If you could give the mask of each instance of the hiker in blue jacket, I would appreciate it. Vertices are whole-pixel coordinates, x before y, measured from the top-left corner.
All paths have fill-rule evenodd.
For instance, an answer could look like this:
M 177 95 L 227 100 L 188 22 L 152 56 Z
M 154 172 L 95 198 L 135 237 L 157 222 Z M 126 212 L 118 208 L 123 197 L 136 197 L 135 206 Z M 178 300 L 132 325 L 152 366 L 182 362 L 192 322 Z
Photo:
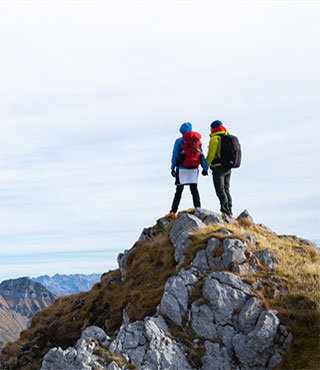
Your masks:
M 202 151 L 200 139 L 201 135 L 192 131 L 192 125 L 190 122 L 186 122 L 181 125 L 180 130 L 182 137 L 175 140 L 171 162 L 171 173 L 175 180 L 176 190 L 170 212 L 165 216 L 171 218 L 177 218 L 176 213 L 178 209 L 184 187 L 184 185 L 189 185 L 193 200 L 194 207 L 201 207 L 200 198 L 197 186 L 199 170 L 198 166 L 200 163 L 203 169 L 202 173 L 204 176 L 208 175 L 208 165 Z M 194 141 L 197 144 L 193 144 L 195 149 L 189 153 L 189 150 L 185 153 L 183 159 L 182 157 L 185 134 L 190 132 L 191 136 L 195 138 Z M 196 153 L 197 159 L 191 157 Z M 191 161 L 193 165 L 190 165 Z

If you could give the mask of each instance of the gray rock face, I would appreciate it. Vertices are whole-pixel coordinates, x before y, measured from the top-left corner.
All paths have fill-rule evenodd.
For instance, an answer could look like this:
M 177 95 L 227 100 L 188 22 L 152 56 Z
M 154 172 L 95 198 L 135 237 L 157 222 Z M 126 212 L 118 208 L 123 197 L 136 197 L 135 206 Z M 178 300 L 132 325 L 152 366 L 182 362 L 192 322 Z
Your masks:
M 219 282 L 217 278 L 213 275 L 219 273 L 213 273 L 204 279 L 204 283 L 202 293 L 204 298 L 210 302 L 214 317 L 215 322 L 221 325 L 232 324 L 232 319 L 234 310 L 244 304 L 246 300 L 247 293 L 224 282 Z
M 247 244 L 243 241 L 238 239 L 226 238 L 223 242 L 223 246 L 217 251 L 220 241 L 216 238 L 211 238 L 208 242 L 207 248 L 198 252 L 195 258 L 192 262 L 192 265 L 200 269 L 207 270 L 211 268 L 216 267 L 223 269 L 229 269 L 235 265 L 240 265 L 245 262 L 247 258 L 245 254 L 247 248 Z
M 244 262 L 246 259 L 245 252 L 247 247 L 246 243 L 238 239 L 225 239 L 223 243 L 224 248 L 224 252 L 222 256 L 223 263 L 226 269 L 230 268 L 232 263 L 240 264 Z
M 167 336 L 163 330 L 166 325 L 163 318 L 146 318 L 143 322 L 139 322 L 122 326 L 115 341 L 111 343 L 109 349 L 111 353 L 120 353 L 126 358 L 129 363 L 133 363 L 137 365 L 139 369 L 149 370 L 166 369 L 178 370 L 181 369 L 192 370 L 186 358 L 183 350 L 180 345 Z
M 276 315 L 276 311 L 263 311 L 260 315 L 259 319 L 254 329 L 247 335 L 237 334 L 233 339 L 233 343 L 236 354 L 237 357 L 244 366 L 251 368 L 257 366 L 266 368 L 269 359 L 271 359 L 274 354 L 272 349 L 279 325 L 279 320 Z
M 203 365 L 202 370 L 229 370 L 232 368 L 231 364 L 230 357 L 226 348 L 226 347 L 222 346 L 222 348 L 218 343 L 214 343 L 207 341 L 205 343 L 206 350 L 205 354 L 202 359 Z
M 207 225 L 212 224 L 216 224 L 223 225 L 224 223 L 222 217 L 219 213 L 204 209 L 198 208 L 197 208 L 194 214 L 194 215 Z
M 212 340 L 217 339 L 216 327 L 213 321 L 213 313 L 211 309 L 208 305 L 202 304 L 199 300 L 192 303 L 191 309 L 191 316 L 189 319 L 191 322 L 191 326 L 198 336 L 201 337 Z
M 248 241 L 249 241 L 253 248 L 255 248 L 256 242 L 255 238 L 249 233 L 244 233 L 241 235 L 244 235 Z
M 130 250 L 125 250 L 124 253 L 120 253 L 117 258 L 118 265 L 121 273 L 121 278 L 122 282 L 125 278 L 126 276 L 126 264 L 128 259 L 129 253 L 130 255 Z
M 168 279 L 165 286 L 165 290 L 158 310 L 160 314 L 165 316 L 169 318 L 176 324 L 180 326 L 182 325 L 182 317 L 187 315 L 188 305 L 189 298 L 192 292 L 192 288 L 193 284 L 198 280 L 192 273 L 188 271 L 182 270 L 178 276 L 174 276 Z
M 83 332 L 81 337 L 77 343 L 76 348 L 70 348 L 63 350 L 60 348 L 52 348 L 44 357 L 41 370 L 79 370 L 104 369 L 109 370 L 117 368 L 115 367 L 109 367 L 102 364 L 99 356 L 95 353 L 98 348 L 104 348 L 109 346 L 110 339 L 102 329 L 98 327 L 89 327 Z
M 163 230 L 167 229 L 170 224 L 170 221 L 165 217 L 161 217 L 153 227 L 145 228 L 143 230 L 138 240 L 139 241 L 141 241 L 146 240 L 155 236 L 162 230 Z
M 238 321 L 240 330 L 245 334 L 247 334 L 254 329 L 255 326 L 258 319 L 263 308 L 263 304 L 261 300 L 255 297 L 251 297 L 245 304 L 241 310 L 239 314 Z
M 239 216 L 238 215 L 237 219 L 246 219 L 250 221 L 251 222 L 253 222 L 253 218 L 252 217 L 246 209 L 245 210 L 241 212 Z
M 206 226 L 201 220 L 193 215 L 187 214 L 182 214 L 179 218 L 175 223 L 170 233 L 170 238 L 172 243 L 175 248 L 175 259 L 178 264 L 181 264 L 184 260 L 184 253 L 188 248 L 191 244 L 191 240 L 189 238 L 189 231 L 195 231 Z
M 278 256 L 268 249 L 265 249 L 261 251 L 254 254 L 264 266 L 265 265 L 270 272 L 272 270 L 280 264 Z

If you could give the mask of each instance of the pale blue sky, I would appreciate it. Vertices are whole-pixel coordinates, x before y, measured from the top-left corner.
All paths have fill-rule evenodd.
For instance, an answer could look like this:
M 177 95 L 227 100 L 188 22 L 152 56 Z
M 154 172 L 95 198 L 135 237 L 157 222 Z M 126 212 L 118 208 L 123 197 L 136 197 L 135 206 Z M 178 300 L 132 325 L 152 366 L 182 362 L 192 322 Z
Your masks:
M 320 36 L 320 3 L 311 1 L 92 1 L 0 1 L 0 200 L 0 280 L 16 276 L 62 273 L 94 273 L 116 268 L 116 254 L 131 247 L 144 227 L 151 226 L 160 217 L 169 211 L 174 191 L 173 180 L 170 175 L 171 150 L 181 124 L 189 120 L 202 135 L 205 153 L 209 139 L 209 125 L 214 118 L 222 120 L 229 131 L 238 136 L 243 147 L 243 165 L 233 172 L 231 188 L 235 215 L 247 208 L 256 222 L 264 223 L 278 233 L 294 234 L 311 239 L 319 239 L 319 188 L 320 54 L 318 44 Z M 200 178 L 199 184 L 202 206 L 217 211 L 219 207 L 212 185 L 212 179 Z M 186 188 L 180 210 L 191 207 L 191 196 Z

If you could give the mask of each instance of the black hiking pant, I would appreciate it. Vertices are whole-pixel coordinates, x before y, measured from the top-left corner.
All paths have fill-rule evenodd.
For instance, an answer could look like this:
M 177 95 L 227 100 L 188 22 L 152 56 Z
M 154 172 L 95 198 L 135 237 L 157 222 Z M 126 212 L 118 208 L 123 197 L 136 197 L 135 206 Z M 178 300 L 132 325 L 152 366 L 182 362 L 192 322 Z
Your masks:
M 173 201 L 171 209 L 171 212 L 176 213 L 178 209 L 180 202 L 183 190 L 184 190 L 184 185 L 177 185 L 176 190 Z M 197 184 L 190 184 L 190 190 L 192 195 L 194 207 L 200 207 L 200 198 L 197 186 Z
M 232 200 L 230 192 L 230 187 L 231 169 L 228 169 L 221 165 L 222 166 L 213 167 L 212 170 L 213 181 L 215 190 L 220 202 L 220 212 L 228 214 L 232 214 Z

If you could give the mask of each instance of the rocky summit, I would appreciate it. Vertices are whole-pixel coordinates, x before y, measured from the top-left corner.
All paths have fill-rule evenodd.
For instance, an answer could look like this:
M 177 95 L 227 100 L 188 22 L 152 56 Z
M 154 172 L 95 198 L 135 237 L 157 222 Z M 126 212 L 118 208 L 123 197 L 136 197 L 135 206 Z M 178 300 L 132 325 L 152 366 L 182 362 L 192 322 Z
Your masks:
M 282 248 L 292 248 L 293 253 L 302 253 L 302 258 L 310 261 L 310 269 L 319 265 L 319 253 L 297 238 L 293 246 L 288 239 L 278 236 L 263 225 L 256 225 L 247 210 L 236 218 L 223 219 L 220 214 L 205 209 L 197 209 L 189 212 L 182 212 L 176 220 L 160 219 L 154 227 L 144 229 L 137 243 L 131 248 L 118 256 L 119 269 L 102 276 L 101 283 L 94 287 L 91 293 L 84 294 L 71 302 L 66 310 L 67 301 L 56 301 L 43 317 L 40 313 L 36 315 L 32 326 L 21 341 L 15 344 L 15 357 L 11 356 L 12 346 L 5 349 L 2 360 L 5 369 L 10 368 L 9 364 L 26 369 L 35 368 L 37 357 L 42 370 L 120 370 L 130 369 L 153 370 L 228 370 L 286 368 L 295 359 L 291 352 L 299 338 L 295 338 L 296 325 L 300 325 L 297 318 L 294 322 L 291 316 L 296 303 L 290 291 L 295 284 L 290 283 L 285 267 L 289 257 L 282 253 Z M 66 338 L 48 336 L 42 331 L 37 329 L 37 323 L 42 327 L 56 325 L 55 333 L 62 330 L 67 323 L 63 315 L 74 321 L 74 330 L 80 335 L 71 346 L 66 346 Z M 27 339 L 39 347 L 30 357 L 24 355 L 28 347 L 33 352 Z M 316 312 L 317 305 L 308 298 L 309 316 Z M 313 346 L 313 332 L 309 331 L 310 339 L 309 348 Z M 318 359 L 312 358 L 308 365 L 317 363 Z M 280 241 L 287 244 L 276 247 Z M 42 338 L 38 343 L 36 334 Z M 51 323 L 46 321 L 49 315 Z

